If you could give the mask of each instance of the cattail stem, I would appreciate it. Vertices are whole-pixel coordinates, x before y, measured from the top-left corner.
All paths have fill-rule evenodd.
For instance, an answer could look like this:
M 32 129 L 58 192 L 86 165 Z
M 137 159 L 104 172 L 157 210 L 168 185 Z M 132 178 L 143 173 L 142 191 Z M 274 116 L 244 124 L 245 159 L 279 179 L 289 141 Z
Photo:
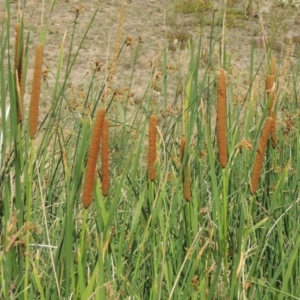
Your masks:
M 268 138 L 269 137 L 273 121 L 271 117 L 267 117 L 263 128 L 261 138 L 260 137 L 259 145 L 255 160 L 253 167 L 253 169 L 251 181 L 251 194 L 255 194 L 257 190 L 261 171 L 264 157 L 267 146 Z
M 83 194 L 82 201 L 84 208 L 88 208 L 91 203 L 93 195 L 96 167 L 97 159 L 100 146 L 100 143 L 103 131 L 103 127 L 105 115 L 105 109 L 102 108 L 98 110 L 93 130 L 88 157 L 84 186 L 83 190 Z
M 102 164 L 102 192 L 103 196 L 107 196 L 109 191 L 110 178 L 109 177 L 109 123 L 107 119 L 105 117 L 103 125 L 102 142 L 101 152 Z
M 156 177 L 156 169 L 155 165 L 156 157 L 156 147 L 157 127 L 157 117 L 156 115 L 152 115 L 150 116 L 149 125 L 149 144 L 148 163 L 148 176 L 151 181 L 154 181 Z
M 21 28 L 21 24 L 18 23 L 15 27 L 15 71 L 16 75 L 17 97 L 18 100 L 17 105 L 17 117 L 18 123 L 22 122 L 23 116 L 22 112 L 23 110 L 24 87 L 23 78 L 23 65 L 24 49 L 23 45 L 22 36 L 20 33 Z
M 30 119 L 29 134 L 31 139 L 33 139 L 36 133 L 37 129 L 38 122 L 39 108 L 40 93 L 41 87 L 42 66 L 43 62 L 43 44 L 39 43 L 36 48 L 34 70 L 32 88 L 30 107 L 30 116 L 29 121 Z
M 218 77 L 217 96 L 217 131 L 218 139 L 219 159 L 220 165 L 224 168 L 226 167 L 227 163 L 227 155 L 226 132 L 226 78 L 225 71 L 222 67 L 219 71 Z

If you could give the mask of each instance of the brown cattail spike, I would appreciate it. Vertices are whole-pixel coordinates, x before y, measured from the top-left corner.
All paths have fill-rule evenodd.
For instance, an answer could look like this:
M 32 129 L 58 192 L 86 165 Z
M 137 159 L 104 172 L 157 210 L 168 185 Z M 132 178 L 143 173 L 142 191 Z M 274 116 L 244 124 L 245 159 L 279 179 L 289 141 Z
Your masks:
M 37 45 L 36 49 L 35 60 L 33 78 L 32 89 L 30 107 L 30 115 L 29 119 L 30 121 L 29 134 L 31 139 L 33 139 L 36 133 L 37 129 L 38 122 L 39 108 L 40 93 L 41 87 L 42 66 L 43 62 L 43 44 L 41 43 Z
M 257 152 L 255 160 L 253 167 L 253 169 L 251 181 L 251 194 L 255 194 L 257 190 L 261 171 L 262 166 L 265 153 L 267 146 L 268 138 L 270 134 L 273 121 L 271 117 L 267 117 L 263 128 L 261 137 L 259 142 L 259 146 Z
M 84 186 L 83 190 L 83 194 L 82 201 L 84 208 L 88 208 L 91 203 L 93 195 L 96 167 L 97 159 L 100 146 L 100 143 L 103 131 L 103 126 L 105 115 L 105 109 L 100 109 L 97 113 L 95 122 L 92 135 L 88 157 Z
M 226 78 L 225 71 L 222 67 L 219 71 L 218 77 L 217 94 L 217 127 L 218 141 L 219 159 L 220 165 L 224 168 L 226 167 L 227 163 L 227 155 L 226 132 Z
M 15 27 L 15 69 L 16 77 L 17 97 L 18 101 L 17 106 L 17 118 L 19 123 L 22 122 L 23 116 L 22 117 L 23 105 L 24 92 L 23 73 L 23 62 L 24 52 L 22 38 L 22 34 L 20 34 L 21 28 L 21 24 L 18 23 Z
M 101 153 L 102 151 L 101 159 L 102 157 L 102 192 L 103 196 L 107 196 L 109 191 L 110 178 L 109 177 L 109 123 L 107 119 L 105 117 L 103 125 L 102 142 Z
M 152 115 L 150 116 L 149 125 L 149 144 L 148 163 L 148 176 L 151 181 L 154 181 L 156 176 L 156 169 L 155 165 L 156 157 L 156 146 L 157 126 L 157 117 L 156 115 Z

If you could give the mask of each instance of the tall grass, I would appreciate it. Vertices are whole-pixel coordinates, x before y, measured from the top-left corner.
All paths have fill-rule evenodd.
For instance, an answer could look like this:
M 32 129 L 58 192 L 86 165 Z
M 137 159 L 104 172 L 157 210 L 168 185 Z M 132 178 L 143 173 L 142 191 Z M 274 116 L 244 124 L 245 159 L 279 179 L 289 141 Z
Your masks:
M 268 147 L 260 157 L 261 163 L 259 186 L 251 194 L 251 175 L 263 126 L 269 112 L 267 103 L 271 101 L 266 92 L 261 106 L 253 98 L 252 86 L 243 88 L 249 89 L 244 103 L 235 104 L 231 91 L 237 88 L 235 80 L 228 80 L 226 92 L 226 164 L 220 165 L 218 157 L 216 122 L 217 101 L 220 94 L 217 88 L 218 68 L 200 68 L 202 40 L 189 42 L 189 66 L 182 100 L 179 93 L 174 103 L 165 95 L 165 103 L 180 104 L 183 109 L 179 112 L 166 114 L 155 107 L 146 93 L 141 103 L 131 108 L 126 102 L 122 107 L 115 103 L 114 95 L 105 94 L 114 76 L 105 77 L 99 86 L 94 73 L 90 74 L 90 82 L 84 103 L 84 113 L 74 113 L 70 108 L 66 92 L 68 80 L 96 15 L 95 13 L 82 36 L 76 52 L 73 38 L 67 48 L 63 41 L 59 52 L 53 87 L 49 87 L 52 97 L 49 112 L 40 118 L 33 140 L 29 135 L 28 107 L 24 106 L 22 123 L 18 122 L 18 89 L 16 85 L 14 53 L 11 47 L 11 30 L 10 1 L 6 0 L 8 18 L 1 23 L 0 42 L 0 95 L 1 99 L 0 160 L 0 299 L 272 299 L 299 299 L 300 239 L 299 213 L 300 151 L 298 103 L 297 96 L 299 90 L 295 79 L 288 85 L 294 89 L 293 98 L 283 101 L 278 92 L 276 101 L 277 119 L 277 148 Z M 102 150 L 103 161 L 98 160 L 100 133 L 109 141 L 109 152 Z M 158 66 L 167 75 L 169 53 L 165 48 Z M 109 191 L 101 191 L 106 170 L 109 161 Z M 254 69 L 255 50 L 252 49 L 250 68 L 251 81 L 257 79 Z M 102 108 L 100 128 L 97 123 L 100 99 L 105 99 L 105 118 Z M 299 78 L 299 60 L 293 68 L 293 78 Z M 77 20 L 80 16 L 75 14 L 72 39 L 77 33 Z M 171 85 L 164 80 L 162 89 L 167 93 Z M 32 51 L 29 36 L 23 46 Z M 152 121 L 155 110 L 155 123 L 149 130 L 149 115 Z M 287 107 L 289 118 L 285 116 L 281 106 Z M 207 59 L 209 65 L 213 54 L 212 47 Z M 122 54 L 121 46 L 118 57 L 114 56 L 114 65 Z M 88 190 L 88 197 L 82 202 L 84 190 Z M 28 67 L 26 63 L 23 69 L 25 81 Z M 28 61 L 29 52 L 25 51 L 24 61 Z M 155 180 L 151 181 L 152 172 L 155 167 Z M 212 27 L 212 34 L 221 29 Z M 48 86 L 41 84 L 42 93 Z M 151 153 L 150 170 L 148 164 Z

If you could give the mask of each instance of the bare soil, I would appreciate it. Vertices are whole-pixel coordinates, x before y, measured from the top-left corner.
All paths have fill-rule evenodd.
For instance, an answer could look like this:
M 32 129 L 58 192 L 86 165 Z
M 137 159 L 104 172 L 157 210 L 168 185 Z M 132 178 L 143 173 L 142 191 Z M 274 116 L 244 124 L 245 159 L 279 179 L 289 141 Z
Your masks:
M 167 99 L 171 109 L 175 110 L 179 107 L 172 107 L 178 85 L 184 86 L 189 62 L 189 53 L 186 38 L 190 36 L 196 41 L 202 37 L 201 64 L 203 68 L 207 63 L 211 38 L 216 39 L 210 70 L 214 73 L 220 66 L 220 44 L 222 33 L 222 27 L 219 22 L 223 13 L 222 0 L 213 4 L 214 8 L 199 14 L 183 14 L 174 10 L 174 4 L 169 0 L 128 0 L 122 13 L 122 0 L 112 0 L 66 1 L 58 0 L 50 15 L 51 2 L 45 5 L 43 24 L 47 31 L 45 46 L 44 68 L 45 72 L 44 95 L 42 106 L 43 114 L 49 110 L 49 100 L 51 96 L 51 89 L 46 89 L 54 84 L 60 50 L 63 45 L 65 51 L 64 66 L 66 65 L 76 14 L 78 15 L 71 58 L 75 55 L 88 25 L 98 6 L 99 9 L 76 60 L 68 81 L 68 88 L 74 95 L 74 99 L 84 99 L 90 76 L 93 70 L 97 69 L 97 81 L 102 82 L 107 76 L 111 76 L 107 93 L 114 93 L 120 97 L 129 95 L 131 104 L 135 105 L 143 99 L 148 88 L 157 103 Z M 299 55 L 300 36 L 299 29 L 299 10 L 292 8 L 284 8 L 270 4 L 271 1 L 262 1 L 261 5 L 250 9 L 243 4 L 233 4 L 228 8 L 226 18 L 228 23 L 225 34 L 226 50 L 230 57 L 227 70 L 230 80 L 240 87 L 236 92 L 236 97 L 241 99 L 245 96 L 249 81 L 249 72 L 252 43 L 256 47 L 255 66 L 259 66 L 264 57 L 264 47 L 263 34 L 272 42 L 275 56 L 280 63 L 279 69 L 287 76 L 290 65 Z M 34 48 L 39 39 L 39 35 L 43 8 L 42 1 L 28 0 L 25 7 L 19 6 L 18 1 L 12 2 L 11 46 L 14 42 L 14 26 L 20 16 L 24 14 L 25 36 L 30 33 L 29 58 L 25 100 L 28 106 L 33 66 Z M 161 55 L 165 45 L 168 50 L 168 95 L 165 99 L 161 86 L 164 78 Z M 264 80 L 258 76 L 258 87 L 264 87 Z M 113 62 L 120 48 L 122 50 L 115 65 Z M 215 12 L 215 23 L 212 30 L 212 19 Z M 5 15 L 4 5 L 1 9 L 1 16 Z M 265 72 L 265 65 L 262 69 L 262 77 Z

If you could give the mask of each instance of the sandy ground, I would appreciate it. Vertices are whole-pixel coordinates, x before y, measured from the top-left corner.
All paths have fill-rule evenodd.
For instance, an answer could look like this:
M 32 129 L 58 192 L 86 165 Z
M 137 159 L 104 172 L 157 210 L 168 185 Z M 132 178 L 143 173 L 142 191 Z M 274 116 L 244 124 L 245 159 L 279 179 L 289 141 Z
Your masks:
M 187 15 L 174 12 L 172 3 L 168 0 L 133 0 L 127 1 L 122 11 L 122 0 L 86 1 L 58 0 L 51 14 L 51 2 L 44 5 L 43 24 L 47 32 L 45 46 L 44 69 L 47 75 L 44 85 L 42 110 L 45 114 L 49 110 L 48 103 L 52 96 L 50 87 L 54 84 L 60 49 L 63 44 L 65 53 L 63 71 L 65 69 L 76 13 L 78 15 L 74 38 L 74 45 L 71 57 L 73 57 L 81 42 L 86 29 L 98 7 L 99 9 L 76 60 L 68 81 L 68 89 L 73 91 L 74 99 L 80 95 L 84 99 L 84 95 L 91 73 L 97 68 L 97 78 L 100 84 L 107 75 L 112 77 L 106 93 L 120 95 L 129 94 L 132 105 L 139 103 L 143 99 L 149 83 L 153 84 L 150 92 L 157 103 L 166 99 L 169 104 L 172 109 L 177 110 L 173 107 L 176 91 L 181 83 L 184 87 L 186 73 L 188 69 L 189 57 L 188 49 L 178 44 L 178 33 L 193 37 L 196 42 L 202 36 L 201 65 L 206 66 L 211 34 L 212 11 L 203 13 L 201 16 Z M 294 8 L 284 8 L 271 5 L 269 1 L 262 1 L 260 7 L 254 6 L 251 10 L 243 4 L 232 4 L 231 11 L 237 11 L 241 19 L 228 14 L 228 19 L 232 19 L 230 27 L 226 29 L 226 49 L 232 58 L 228 70 L 230 80 L 241 86 L 241 90 L 235 93 L 245 93 L 236 97 L 244 97 L 248 87 L 251 46 L 253 39 L 257 49 L 255 63 L 257 67 L 264 55 L 262 37 L 263 27 L 267 37 L 274 36 L 274 55 L 282 62 L 286 56 L 286 68 L 297 58 L 300 39 L 299 26 L 299 11 Z M 24 14 L 25 34 L 30 34 L 28 69 L 25 100 L 28 105 L 31 84 L 34 49 L 39 37 L 43 9 L 42 1 L 27 0 L 25 8 L 16 1 L 11 1 L 12 25 L 11 45 L 14 43 L 13 27 L 20 15 Z M 166 44 L 168 48 L 168 96 L 165 98 L 162 89 L 163 78 L 161 54 Z M 210 70 L 214 72 L 220 67 L 219 42 L 217 41 Z M 222 29 L 219 25 L 214 27 L 213 38 L 220 40 Z M 115 48 L 119 49 L 125 43 L 116 64 L 112 63 L 116 54 Z M 216 19 L 222 13 L 222 5 L 215 2 Z M 1 9 L 3 17 L 4 5 Z M 265 86 L 263 78 L 261 86 Z M 285 75 L 289 71 L 284 69 Z

